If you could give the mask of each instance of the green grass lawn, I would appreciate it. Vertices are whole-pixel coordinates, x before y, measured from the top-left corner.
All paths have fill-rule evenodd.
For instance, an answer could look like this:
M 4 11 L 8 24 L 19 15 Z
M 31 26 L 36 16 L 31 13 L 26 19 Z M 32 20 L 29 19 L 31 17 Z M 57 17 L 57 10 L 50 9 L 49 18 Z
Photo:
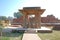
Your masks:
M 1 40 L 22 40 L 23 34 L 24 33 L 3 33 L 2 38 L 1 36 Z
M 54 31 L 51 33 L 38 33 L 38 36 L 43 40 L 60 40 L 60 31 Z

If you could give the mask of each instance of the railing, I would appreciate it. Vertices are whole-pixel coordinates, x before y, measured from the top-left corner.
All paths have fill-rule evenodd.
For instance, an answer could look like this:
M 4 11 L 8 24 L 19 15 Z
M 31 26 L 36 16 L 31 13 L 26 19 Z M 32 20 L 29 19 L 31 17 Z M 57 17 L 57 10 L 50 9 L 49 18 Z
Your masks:
M 60 23 L 41 23 L 41 25 L 60 25 Z M 14 24 L 24 24 L 22 23 L 11 23 Z M 33 22 L 33 24 L 34 24 L 34 23 Z
M 41 23 L 41 25 L 60 25 L 60 23 Z

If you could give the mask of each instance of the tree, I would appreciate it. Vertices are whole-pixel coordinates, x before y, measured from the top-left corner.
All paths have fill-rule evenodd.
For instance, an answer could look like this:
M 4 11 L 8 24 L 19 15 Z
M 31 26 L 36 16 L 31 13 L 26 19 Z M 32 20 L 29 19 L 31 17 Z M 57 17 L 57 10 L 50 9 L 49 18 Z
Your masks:
M 3 28 L 1 24 L 0 27 L 0 35 L 2 39 L 2 32 Z
M 24 15 L 20 12 L 15 12 L 14 15 L 14 17 L 19 18 Z
M 0 21 L 0 27 L 2 24 L 1 19 Z
M 0 20 L 7 20 L 7 17 L 5 16 L 0 16 Z
M 8 19 L 10 24 L 13 20 L 13 17 L 9 16 Z
M 9 16 L 7 19 L 10 21 L 13 20 L 13 17 Z

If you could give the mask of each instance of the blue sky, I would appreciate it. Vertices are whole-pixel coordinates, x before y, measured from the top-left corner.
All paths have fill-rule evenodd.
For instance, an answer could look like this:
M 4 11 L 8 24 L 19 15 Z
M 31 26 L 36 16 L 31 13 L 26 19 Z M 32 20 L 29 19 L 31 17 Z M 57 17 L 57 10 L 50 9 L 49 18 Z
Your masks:
M 0 16 L 13 16 L 13 13 L 17 11 L 18 11 L 18 7 L 22 5 L 20 4 L 24 2 L 21 0 L 0 0 Z
M 18 11 L 18 9 L 20 9 L 24 7 L 33 7 L 31 6 L 35 7 L 38 6 L 42 8 L 42 9 L 46 9 L 46 11 L 41 15 L 44 16 L 45 16 L 53 14 L 55 17 L 60 19 L 60 0 L 0 0 L 0 16 L 8 16 L 6 17 L 11 16 L 13 16 L 13 13 Z

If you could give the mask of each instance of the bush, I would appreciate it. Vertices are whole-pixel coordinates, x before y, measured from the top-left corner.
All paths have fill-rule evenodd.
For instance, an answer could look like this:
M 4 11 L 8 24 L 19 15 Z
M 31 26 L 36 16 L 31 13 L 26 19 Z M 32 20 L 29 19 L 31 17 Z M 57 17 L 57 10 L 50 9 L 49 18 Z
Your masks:
M 23 33 L 25 31 L 23 30 L 12 30 L 12 33 Z

